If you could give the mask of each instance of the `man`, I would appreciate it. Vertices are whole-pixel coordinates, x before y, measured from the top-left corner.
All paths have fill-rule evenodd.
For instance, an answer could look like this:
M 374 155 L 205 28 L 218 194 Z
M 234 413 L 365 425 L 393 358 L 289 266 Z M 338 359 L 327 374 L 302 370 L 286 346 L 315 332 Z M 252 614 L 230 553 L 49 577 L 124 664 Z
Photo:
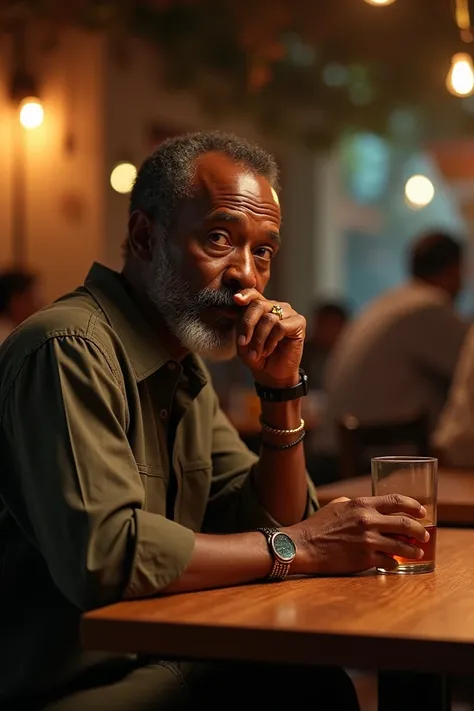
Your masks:
M 305 472 L 300 399 L 305 390 L 299 368 L 305 335 L 305 320 L 288 305 L 266 301 L 263 293 L 279 243 L 280 213 L 275 162 L 266 153 L 242 140 L 219 133 L 190 134 L 164 143 L 141 167 L 131 195 L 128 251 L 122 275 L 95 264 L 82 287 L 35 316 L 10 339 L 0 355 L 0 444 L 2 453 L 0 534 L 1 566 L 0 704 L 2 711 L 15 703 L 29 709 L 55 711 L 220 708 L 227 698 L 238 709 L 248 702 L 250 685 L 275 709 L 309 703 L 318 708 L 358 708 L 353 689 L 343 672 L 287 669 L 288 694 L 281 694 L 282 670 L 269 665 L 205 665 L 86 653 L 79 647 L 80 612 L 119 600 L 285 578 L 285 574 L 336 574 L 356 572 L 380 564 L 395 566 L 393 555 L 422 557 L 419 547 L 395 538 L 400 533 L 427 541 L 419 503 L 401 496 L 336 502 L 314 514 L 316 499 Z M 247 450 L 220 410 L 200 356 L 231 357 L 237 354 L 252 372 L 262 399 L 262 451 L 259 459 Z M 277 528 L 280 534 L 258 531 L 257 527 Z
M 454 311 L 454 302 L 462 286 L 463 252 L 461 245 L 447 234 L 435 232 L 422 236 L 412 247 L 409 262 L 411 282 L 382 295 L 349 325 L 335 349 L 328 365 L 326 385 L 326 408 L 324 422 L 315 437 L 315 449 L 319 455 L 320 469 L 326 467 L 326 479 L 337 477 L 337 448 L 336 421 L 346 415 L 353 415 L 363 423 L 404 422 L 423 416 L 427 417 L 432 431 L 443 406 L 468 326 Z
M 323 390 L 324 375 L 326 364 L 348 321 L 349 317 L 347 309 L 341 304 L 330 302 L 316 304 L 312 314 L 312 328 L 311 337 L 306 340 L 302 361 L 303 370 L 307 373 L 312 389 Z
M 6 270 L 0 274 L 0 343 L 4 341 L 17 326 L 42 307 L 43 303 L 37 276 L 26 271 Z

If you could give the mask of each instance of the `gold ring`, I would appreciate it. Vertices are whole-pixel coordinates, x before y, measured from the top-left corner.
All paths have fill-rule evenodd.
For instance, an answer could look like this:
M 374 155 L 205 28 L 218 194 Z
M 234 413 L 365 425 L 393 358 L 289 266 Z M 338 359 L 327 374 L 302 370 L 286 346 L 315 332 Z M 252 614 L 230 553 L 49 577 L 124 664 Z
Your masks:
M 284 319 L 283 318 L 283 311 L 281 305 L 277 304 L 273 304 L 272 308 L 270 313 L 277 315 L 280 320 Z

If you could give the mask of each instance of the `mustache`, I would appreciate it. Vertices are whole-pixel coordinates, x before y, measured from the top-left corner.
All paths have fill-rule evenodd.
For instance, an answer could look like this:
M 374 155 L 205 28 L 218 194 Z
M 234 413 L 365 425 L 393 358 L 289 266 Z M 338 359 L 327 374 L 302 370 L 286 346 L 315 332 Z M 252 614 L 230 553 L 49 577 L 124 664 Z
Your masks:
M 230 308 L 241 309 L 234 303 L 234 297 L 238 290 L 235 291 L 227 287 L 219 290 L 213 289 L 205 289 L 199 292 L 196 299 L 196 305 L 199 309 L 206 308 Z

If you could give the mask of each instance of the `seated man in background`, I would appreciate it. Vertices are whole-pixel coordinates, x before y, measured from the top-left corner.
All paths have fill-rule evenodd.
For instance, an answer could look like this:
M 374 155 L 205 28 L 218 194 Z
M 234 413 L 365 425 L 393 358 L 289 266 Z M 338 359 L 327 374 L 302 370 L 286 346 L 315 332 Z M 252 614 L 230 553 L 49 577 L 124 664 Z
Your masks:
M 334 502 L 318 511 L 315 493 L 305 471 L 301 401 L 307 389 L 299 368 L 305 335 L 305 320 L 287 304 L 272 303 L 262 296 L 279 243 L 280 214 L 276 163 L 264 151 L 238 138 L 218 133 L 191 134 L 165 142 L 142 165 L 131 193 L 128 248 L 122 274 L 95 264 L 83 286 L 33 317 L 10 338 L 0 352 L 0 630 L 0 708 L 42 711 L 164 711 L 178 709 L 244 708 L 253 694 L 271 708 L 358 709 L 357 699 L 349 678 L 340 670 L 254 664 L 170 662 L 141 656 L 88 653 L 80 648 L 79 627 L 82 611 L 121 600 L 280 579 L 289 574 L 346 574 L 380 565 L 394 567 L 393 556 L 422 557 L 420 548 L 397 538 L 400 533 L 422 542 L 428 536 L 418 520 L 425 513 L 420 504 L 406 497 L 391 496 Z M 221 411 L 201 357 L 229 358 L 237 354 L 252 374 L 262 403 L 262 446 L 260 458 L 249 452 Z M 275 547 L 275 534 L 284 547 Z
M 7 270 L 0 273 L 0 343 L 4 341 L 16 327 L 43 306 L 43 301 L 40 290 L 38 277 L 34 274 L 25 271 Z
M 349 319 L 349 314 L 347 308 L 341 304 L 333 302 L 324 302 L 316 305 L 313 310 L 311 318 L 311 332 L 305 343 L 302 361 L 302 366 L 308 377 L 312 389 L 322 390 L 326 365 L 329 357 L 340 337 Z
M 328 365 L 326 384 L 326 398 L 323 424 L 315 434 L 314 448 L 317 456 L 313 466 L 326 480 L 338 477 L 338 462 L 337 421 L 345 415 L 353 415 L 362 423 L 376 424 L 409 421 L 421 416 L 427 416 L 430 429 L 434 429 L 446 397 L 469 325 L 455 312 L 454 303 L 462 285 L 463 251 L 461 244 L 444 233 L 434 232 L 423 236 L 412 246 L 409 262 L 410 281 L 402 286 L 382 295 L 371 304 L 348 326 L 335 349 Z

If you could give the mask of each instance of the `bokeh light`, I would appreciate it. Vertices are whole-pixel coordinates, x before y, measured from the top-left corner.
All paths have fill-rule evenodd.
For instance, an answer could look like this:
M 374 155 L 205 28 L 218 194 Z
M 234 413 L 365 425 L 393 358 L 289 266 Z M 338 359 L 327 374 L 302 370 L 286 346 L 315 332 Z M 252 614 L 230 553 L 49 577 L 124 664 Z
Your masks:
M 407 180 L 405 187 L 405 197 L 407 202 L 411 207 L 418 208 L 426 207 L 433 200 L 435 193 L 435 189 L 431 180 L 427 177 L 423 175 L 413 175 Z
M 35 97 L 28 97 L 21 101 L 19 119 L 21 124 L 25 129 L 30 130 L 37 128 L 43 123 L 44 115 L 44 110 L 40 100 Z
M 119 162 L 113 169 L 110 176 L 110 183 L 113 189 L 117 192 L 123 194 L 129 193 L 132 190 L 133 184 L 137 174 L 137 170 L 136 166 L 129 162 Z
M 453 56 L 450 69 L 447 78 L 446 82 L 448 90 L 453 94 L 457 96 L 468 96 L 474 92 L 474 68 L 472 59 L 470 55 L 466 53 L 458 53 Z

